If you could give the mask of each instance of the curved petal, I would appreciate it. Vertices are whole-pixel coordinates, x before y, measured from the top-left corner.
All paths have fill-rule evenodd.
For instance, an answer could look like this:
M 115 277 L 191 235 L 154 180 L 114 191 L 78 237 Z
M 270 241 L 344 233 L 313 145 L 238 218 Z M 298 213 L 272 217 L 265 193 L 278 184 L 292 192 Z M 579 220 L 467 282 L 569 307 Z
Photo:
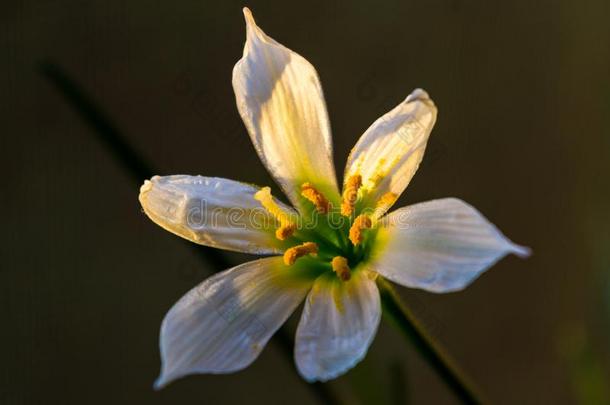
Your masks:
M 307 299 L 297 331 L 295 347 L 295 360 L 300 374 L 309 381 L 325 381 L 336 377 L 344 373 L 363 359 L 376 333 L 381 313 L 379 292 L 370 272 L 359 271 L 347 282 L 340 281 L 333 275 L 330 279 L 326 276 L 322 276 L 317 279 Z
M 366 130 L 350 153 L 346 166 L 344 177 L 344 183 L 352 176 L 358 174 L 362 176 L 362 187 L 365 206 L 373 204 L 383 196 L 391 192 L 393 196 L 389 204 L 384 204 L 384 209 L 375 211 L 376 216 L 380 216 L 387 210 L 406 188 L 417 169 L 423 157 L 428 138 L 436 120 L 437 110 L 433 102 L 425 91 L 417 88 L 399 105 L 376 121 Z
M 276 238 L 274 234 L 277 224 L 273 216 L 260 205 L 253 196 L 260 188 L 232 180 L 210 177 L 181 175 L 165 176 L 155 176 L 141 186 L 139 199 L 144 211 L 152 221 L 169 231 L 175 234 L 198 244 L 230 250 L 256 254 L 267 254 L 280 253 L 284 248 L 284 243 Z M 278 202 L 288 212 L 294 212 L 288 207 Z
M 296 207 L 301 206 L 300 187 L 303 182 L 311 182 L 334 199 L 338 193 L 332 155 L 332 142 L 329 123 L 322 89 L 315 69 L 307 60 L 268 37 L 256 24 L 249 10 L 244 9 L 247 26 L 247 38 L 242 58 L 235 66 L 233 72 L 233 83 L 238 109 L 260 158 Z
M 516 245 L 508 239 L 492 224 L 488 221 L 474 208 L 461 200 L 453 198 L 446 198 L 413 205 L 396 210 L 382 219 L 378 236 L 381 247 L 373 256 L 371 268 L 383 276 L 397 283 L 408 287 L 419 288 L 433 292 L 449 292 L 463 289 L 472 282 L 483 272 L 507 254 L 512 253 L 522 257 L 528 256 L 530 252 L 528 248 Z
M 161 375 L 155 383 L 157 389 L 182 376 L 197 373 L 228 373 L 245 368 L 256 359 L 271 336 L 285 321 L 303 299 L 312 282 L 283 265 L 280 257 L 273 257 L 246 263 L 210 277 L 185 295 L 170 309 L 162 324 L 160 338 L 162 365 Z

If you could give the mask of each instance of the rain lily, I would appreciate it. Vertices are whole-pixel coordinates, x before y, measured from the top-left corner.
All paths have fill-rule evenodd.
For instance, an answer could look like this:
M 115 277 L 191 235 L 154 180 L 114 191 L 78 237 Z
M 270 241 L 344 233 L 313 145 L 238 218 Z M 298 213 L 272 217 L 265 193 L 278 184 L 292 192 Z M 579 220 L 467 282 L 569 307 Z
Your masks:
M 529 250 L 511 242 L 473 207 L 458 199 L 448 198 L 407 206 L 386 214 L 413 177 L 421 161 L 437 115 L 436 107 L 425 91 L 418 89 L 368 128 L 352 150 L 344 174 L 343 186 L 340 192 L 335 175 L 329 123 L 321 86 L 315 69 L 307 60 L 267 36 L 256 24 L 249 10 L 244 8 L 248 34 L 242 58 L 233 69 L 233 84 L 239 112 L 260 158 L 292 203 L 292 208 L 275 199 L 270 189 L 221 178 L 182 175 L 154 177 L 142 185 L 139 198 L 145 213 L 162 228 L 201 245 L 267 256 L 218 273 L 191 290 L 170 309 L 162 324 L 160 338 L 162 370 L 156 385 L 157 389 L 184 375 L 199 373 L 228 373 L 243 369 L 258 357 L 266 343 L 304 299 L 304 307 L 296 333 L 294 357 L 299 372 L 307 381 L 325 381 L 341 375 L 363 359 L 376 332 L 381 316 L 380 299 L 376 278 L 383 277 L 401 285 L 439 293 L 463 289 L 498 260 L 510 253 L 527 257 Z

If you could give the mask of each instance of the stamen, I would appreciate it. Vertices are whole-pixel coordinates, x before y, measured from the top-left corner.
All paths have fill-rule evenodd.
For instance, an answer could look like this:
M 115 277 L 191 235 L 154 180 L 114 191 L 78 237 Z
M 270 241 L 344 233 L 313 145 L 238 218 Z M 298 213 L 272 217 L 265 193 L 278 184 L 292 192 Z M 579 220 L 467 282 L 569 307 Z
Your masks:
M 354 221 L 349 231 L 349 238 L 353 245 L 355 246 L 361 243 L 363 239 L 363 230 L 368 229 L 372 227 L 372 221 L 368 216 L 364 215 L 359 215 Z
M 331 264 L 333 270 L 342 281 L 348 281 L 351 277 L 350 268 L 349 268 L 347 259 L 341 256 L 337 256 L 332 259 Z
M 261 202 L 262 206 L 280 222 L 280 226 L 275 233 L 276 238 L 280 240 L 284 240 L 292 236 L 296 228 L 295 224 L 291 220 L 289 214 L 284 211 L 273 199 L 270 187 L 264 187 L 254 194 L 254 199 Z
M 391 192 L 388 192 L 381 196 L 379 200 L 377 201 L 375 210 L 384 212 L 388 210 L 394 203 L 398 197 L 395 193 Z
M 275 235 L 278 240 L 285 240 L 293 235 L 296 228 L 295 224 L 289 223 L 291 224 L 282 225 L 275 231 Z
M 319 213 L 324 214 L 328 213 L 330 204 L 326 197 L 321 193 L 311 184 L 311 183 L 307 182 L 302 184 L 301 189 L 301 195 L 308 200 L 314 204 L 316 209 Z
M 354 210 L 354 206 L 357 199 L 358 191 L 362 184 L 362 176 L 358 174 L 349 177 L 345 185 L 342 198 L 341 209 L 341 214 L 344 216 L 351 216 Z
M 318 247 L 316 243 L 312 242 L 306 242 L 302 244 L 292 247 L 286 250 L 283 256 L 284 263 L 289 266 L 294 264 L 297 259 L 308 254 L 312 255 L 316 255 L 318 252 Z

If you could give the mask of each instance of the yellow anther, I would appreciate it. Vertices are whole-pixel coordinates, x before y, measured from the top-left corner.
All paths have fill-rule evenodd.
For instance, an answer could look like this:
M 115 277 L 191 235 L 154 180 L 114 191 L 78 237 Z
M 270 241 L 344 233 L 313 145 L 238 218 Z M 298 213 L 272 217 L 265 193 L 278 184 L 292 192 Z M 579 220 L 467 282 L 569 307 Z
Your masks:
M 324 195 L 317 190 L 311 183 L 306 182 L 302 184 L 301 189 L 301 195 L 308 200 L 313 203 L 318 213 L 324 214 L 328 213 L 330 205 L 329 202 Z
M 276 237 L 280 240 L 284 240 L 290 237 L 294 232 L 296 228 L 295 224 L 291 220 L 289 214 L 274 201 L 269 187 L 264 187 L 254 194 L 254 199 L 260 202 L 263 207 L 280 222 L 280 226 L 275 233 Z
M 306 242 L 302 244 L 292 247 L 286 250 L 283 256 L 284 263 L 289 266 L 294 264 L 297 259 L 308 254 L 312 255 L 316 255 L 318 252 L 318 247 L 316 243 L 312 242 Z
M 275 234 L 276 238 L 283 241 L 284 240 L 290 237 L 294 234 L 296 227 L 294 224 L 290 223 L 291 224 L 281 225 L 277 230 L 276 228 Z
M 350 269 L 348 263 L 347 259 L 341 256 L 337 256 L 332 259 L 331 264 L 333 270 L 342 281 L 348 281 L 351 277 Z
M 387 211 L 394 203 L 398 197 L 395 193 L 391 192 L 386 192 L 388 193 L 383 194 L 379 200 L 377 201 L 375 210 L 383 211 Z
M 372 227 L 372 221 L 368 216 L 364 215 L 359 215 L 354 221 L 349 231 L 349 238 L 353 245 L 355 246 L 361 243 L 363 239 L 363 230 L 368 229 Z
M 361 175 L 356 174 L 349 177 L 345 185 L 342 198 L 341 209 L 341 214 L 344 216 L 351 216 L 354 210 L 354 206 L 357 200 L 358 191 L 362 184 L 362 179 Z

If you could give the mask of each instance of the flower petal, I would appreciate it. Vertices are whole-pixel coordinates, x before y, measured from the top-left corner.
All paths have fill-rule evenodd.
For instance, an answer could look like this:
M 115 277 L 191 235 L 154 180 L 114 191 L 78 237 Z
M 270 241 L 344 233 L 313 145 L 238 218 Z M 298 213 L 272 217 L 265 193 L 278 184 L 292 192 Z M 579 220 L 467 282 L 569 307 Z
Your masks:
M 280 257 L 272 257 L 246 263 L 210 277 L 185 295 L 173 306 L 166 316 L 161 327 L 160 344 L 162 360 L 162 373 L 154 385 L 157 389 L 182 376 L 197 373 L 229 373 L 245 368 L 256 359 L 271 336 L 285 321 L 303 299 L 311 285 L 312 280 L 300 276 L 283 265 Z
M 242 58 L 235 66 L 233 72 L 233 83 L 238 109 L 260 158 L 296 207 L 301 206 L 300 185 L 308 181 L 333 198 L 339 198 L 332 156 L 332 142 L 329 123 L 322 89 L 315 69 L 307 60 L 268 37 L 256 24 L 247 7 L 244 11 L 247 25 L 247 38 Z
M 309 381 L 325 381 L 336 377 L 344 373 L 363 359 L 375 335 L 381 315 L 379 291 L 368 271 L 358 271 L 346 282 L 340 281 L 334 276 L 330 279 L 326 276 L 319 276 L 308 296 L 296 334 L 295 359 L 300 374 Z
M 277 225 L 274 217 L 261 206 L 260 202 L 255 200 L 253 196 L 260 189 L 254 186 L 231 180 L 211 177 L 180 175 L 159 177 L 155 176 L 141 187 L 139 199 L 144 210 L 151 220 L 170 232 L 196 243 L 213 247 L 255 254 L 270 254 L 283 252 L 284 243 L 275 238 L 274 231 Z M 278 202 L 288 212 L 293 212 L 290 208 Z
M 461 200 L 453 198 L 447 198 L 417 204 L 396 210 L 382 219 L 378 237 L 382 248 L 373 255 L 371 268 L 383 276 L 397 283 L 408 287 L 419 288 L 433 292 L 449 292 L 463 289 L 473 281 L 483 272 L 507 254 L 512 253 L 522 257 L 528 256 L 530 252 L 528 248 L 516 245 L 504 236 L 494 225 L 489 222 L 474 208 Z
M 352 176 L 358 174 L 362 176 L 362 188 L 364 192 L 365 205 L 369 206 L 388 193 L 392 193 L 395 201 L 406 188 L 422 160 L 428 138 L 436 120 L 437 110 L 433 102 L 425 91 L 417 88 L 399 105 L 373 123 L 365 132 L 352 150 L 348 159 L 344 176 L 344 183 Z M 392 204 L 385 204 L 385 209 L 376 212 L 376 216 L 381 216 Z

